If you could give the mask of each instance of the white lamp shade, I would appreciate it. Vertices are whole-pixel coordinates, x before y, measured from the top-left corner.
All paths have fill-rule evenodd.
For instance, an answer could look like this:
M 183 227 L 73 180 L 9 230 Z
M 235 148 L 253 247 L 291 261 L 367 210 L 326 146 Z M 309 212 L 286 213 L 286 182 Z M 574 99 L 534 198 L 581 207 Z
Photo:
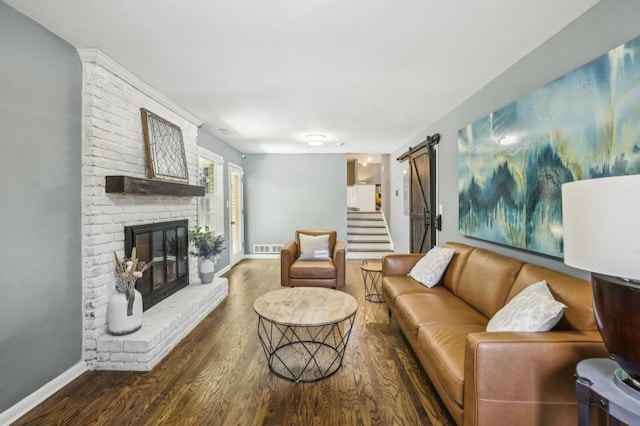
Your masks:
M 630 175 L 576 181 L 562 185 L 563 232 L 564 240 L 564 264 L 592 272 L 640 281 L 640 175 Z

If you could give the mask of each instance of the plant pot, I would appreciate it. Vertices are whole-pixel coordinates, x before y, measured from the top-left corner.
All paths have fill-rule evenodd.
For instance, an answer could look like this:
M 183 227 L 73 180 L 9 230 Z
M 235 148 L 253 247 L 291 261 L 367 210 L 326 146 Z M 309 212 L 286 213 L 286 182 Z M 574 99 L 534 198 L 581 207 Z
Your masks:
M 125 293 L 116 292 L 110 297 L 107 308 L 107 323 L 109 335 L 124 335 L 132 333 L 140 329 L 142 325 L 143 317 L 143 306 L 141 293 L 136 290 L 131 295 L 134 301 L 130 301 Z
M 215 270 L 215 266 L 212 260 L 207 259 L 203 259 L 199 267 L 199 275 L 202 283 L 207 284 L 213 282 Z

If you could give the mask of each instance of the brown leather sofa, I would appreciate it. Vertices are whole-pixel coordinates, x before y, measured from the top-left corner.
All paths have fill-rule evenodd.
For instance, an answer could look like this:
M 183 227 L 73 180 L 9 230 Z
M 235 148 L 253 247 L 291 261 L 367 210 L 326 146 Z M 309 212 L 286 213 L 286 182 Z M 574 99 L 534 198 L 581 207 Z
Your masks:
M 382 293 L 390 311 L 456 423 L 460 425 L 577 425 L 577 405 L 574 374 L 576 365 L 582 359 L 608 356 L 596 325 L 592 309 L 591 283 L 549 269 L 502 256 L 486 250 L 457 243 L 448 243 L 443 246 L 455 249 L 455 254 L 439 285 L 429 288 L 406 276 L 423 254 L 388 255 L 383 258 L 382 272 L 383 276 Z M 545 279 L 554 298 L 567 306 L 559 323 L 550 332 L 486 332 L 485 328 L 490 318 L 526 286 Z
M 344 242 L 337 240 L 337 231 L 307 230 L 298 230 L 295 235 L 295 239 L 286 243 L 281 250 L 281 285 L 293 287 L 296 286 L 319 286 L 335 288 L 345 286 L 345 251 Z M 304 234 L 314 236 L 329 234 L 329 251 L 332 253 L 331 260 L 302 260 L 298 259 L 300 254 L 300 234 Z

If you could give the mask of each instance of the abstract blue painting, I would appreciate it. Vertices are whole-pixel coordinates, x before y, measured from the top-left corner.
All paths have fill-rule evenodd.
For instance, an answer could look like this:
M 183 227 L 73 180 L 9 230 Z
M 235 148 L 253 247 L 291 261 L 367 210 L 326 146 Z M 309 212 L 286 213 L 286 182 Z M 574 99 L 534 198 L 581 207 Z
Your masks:
M 465 235 L 556 257 L 563 257 L 561 185 L 570 181 L 617 175 L 640 174 L 640 36 L 614 49 L 583 66 L 497 110 L 458 131 L 459 229 Z

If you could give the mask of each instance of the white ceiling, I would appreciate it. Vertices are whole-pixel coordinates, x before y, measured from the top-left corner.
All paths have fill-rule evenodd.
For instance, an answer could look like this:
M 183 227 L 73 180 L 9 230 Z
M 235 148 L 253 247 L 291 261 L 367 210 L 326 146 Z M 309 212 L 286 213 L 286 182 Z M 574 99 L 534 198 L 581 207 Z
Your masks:
M 202 120 L 206 129 L 244 153 L 391 153 L 582 14 L 600 0 L 179 0 L 4 0 L 77 48 L 98 48 Z M 313 132 L 327 135 L 327 144 L 319 148 L 307 146 L 304 136 Z M 219 131 L 228 128 L 230 135 Z

